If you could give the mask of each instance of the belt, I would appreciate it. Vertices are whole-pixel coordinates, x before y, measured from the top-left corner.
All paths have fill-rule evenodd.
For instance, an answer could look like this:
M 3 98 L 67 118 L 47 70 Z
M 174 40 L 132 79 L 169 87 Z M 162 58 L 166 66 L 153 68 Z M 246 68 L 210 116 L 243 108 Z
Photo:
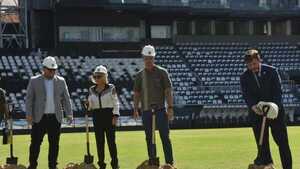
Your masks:
M 45 113 L 44 116 L 49 117 L 55 116 L 55 114 L 53 113 Z
M 166 111 L 166 108 L 158 108 L 160 109 L 155 109 L 155 112 L 161 112 Z M 152 112 L 152 110 L 145 110 L 142 112 Z

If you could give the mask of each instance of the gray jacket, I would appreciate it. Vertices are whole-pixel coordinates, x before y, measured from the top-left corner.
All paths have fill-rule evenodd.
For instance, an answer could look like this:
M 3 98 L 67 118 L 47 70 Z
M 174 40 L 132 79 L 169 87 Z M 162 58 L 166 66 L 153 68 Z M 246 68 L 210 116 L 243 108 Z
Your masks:
M 44 76 L 42 75 L 36 75 L 38 76 L 33 76 L 30 80 L 27 88 L 26 103 L 26 111 L 27 115 L 31 115 L 34 123 L 38 123 L 41 119 L 43 115 L 45 110 L 46 98 L 46 90 L 44 80 Z M 66 113 L 66 115 L 73 115 L 70 97 L 66 83 L 63 77 L 61 77 L 57 75 L 55 75 L 53 81 L 54 79 L 54 96 L 55 112 L 57 120 L 61 123 L 62 122 L 63 114 L 63 108 Z

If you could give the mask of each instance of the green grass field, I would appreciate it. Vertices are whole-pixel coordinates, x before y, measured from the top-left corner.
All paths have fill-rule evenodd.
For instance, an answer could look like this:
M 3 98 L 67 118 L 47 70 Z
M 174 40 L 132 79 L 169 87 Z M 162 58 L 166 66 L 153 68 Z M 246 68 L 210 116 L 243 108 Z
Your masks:
M 236 129 L 208 129 L 186 130 L 171 130 L 171 136 L 176 164 L 179 169 L 247 169 L 248 164 L 253 160 L 256 154 L 254 139 L 250 128 L 238 128 Z M 144 132 L 140 131 L 132 131 L 128 132 L 117 132 L 117 139 L 118 151 L 121 169 L 134 169 L 139 163 L 147 158 Z M 60 169 L 69 162 L 81 162 L 85 153 L 85 137 L 84 133 L 74 133 L 70 134 L 62 134 L 60 143 L 59 164 Z M 289 140 L 292 151 L 294 164 L 294 169 L 300 169 L 300 127 L 289 127 Z M 15 136 L 15 154 L 19 159 L 19 163 L 27 165 L 28 153 L 30 138 L 29 134 L 20 136 Z M 48 148 L 47 137 L 45 137 L 41 150 L 39 160 L 39 169 L 47 169 L 47 160 Z M 278 150 L 273 140 L 271 138 L 271 148 L 276 167 L 280 169 L 281 167 Z M 5 145 L 0 145 L 0 163 L 4 164 L 9 151 L 9 146 Z M 97 160 L 95 141 L 94 136 L 92 133 L 92 153 L 95 157 L 95 163 Z M 164 159 L 160 142 L 158 142 L 158 154 L 162 163 Z M 109 163 L 110 159 L 108 151 L 106 153 L 107 157 L 105 162 Z M 106 168 L 110 169 L 110 166 Z

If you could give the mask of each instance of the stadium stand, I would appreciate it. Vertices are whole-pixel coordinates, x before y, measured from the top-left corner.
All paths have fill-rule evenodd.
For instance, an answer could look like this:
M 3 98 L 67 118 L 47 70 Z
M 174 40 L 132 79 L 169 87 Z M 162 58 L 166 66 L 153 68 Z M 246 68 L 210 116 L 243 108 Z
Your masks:
M 186 127 L 193 125 L 193 127 L 222 127 L 247 124 L 247 114 L 245 110 L 245 105 L 239 89 L 239 75 L 244 71 L 245 67 L 243 60 L 243 52 L 252 46 L 245 42 L 186 42 L 167 45 L 160 45 L 156 46 L 157 53 L 156 62 L 166 68 L 170 74 L 171 79 L 174 87 L 175 103 L 183 105 L 188 104 L 192 104 L 205 105 L 201 114 L 187 115 L 177 116 L 175 120 L 179 126 Z M 117 86 L 122 111 L 120 115 L 129 115 L 132 108 L 133 80 L 135 73 L 143 67 L 143 62 L 141 58 L 104 58 L 100 56 L 55 56 L 60 66 L 58 70 L 59 74 L 65 77 L 69 86 L 74 111 L 76 116 L 82 116 L 80 100 L 86 97 L 90 85 L 89 78 L 93 69 L 97 65 L 102 64 L 107 66 L 109 70 L 109 80 Z M 2 55 L 0 65 L 1 77 L 1 82 L 8 86 L 9 99 L 19 109 L 24 111 L 24 100 L 26 93 L 26 87 L 30 77 L 40 72 L 42 56 L 36 55 L 22 56 L 18 55 L 12 56 L 6 55 Z M 283 79 L 287 79 L 285 72 L 300 69 L 300 50 L 296 45 L 285 42 L 260 42 L 257 46 L 262 52 L 264 62 L 278 67 Z M 299 106 L 299 99 L 294 95 L 294 91 L 299 89 L 290 85 L 287 80 L 283 80 L 283 101 L 287 109 L 289 120 L 293 120 L 292 115 L 296 106 Z M 134 123 L 129 118 L 123 122 L 129 125 Z M 220 126 L 213 126 L 216 124 Z

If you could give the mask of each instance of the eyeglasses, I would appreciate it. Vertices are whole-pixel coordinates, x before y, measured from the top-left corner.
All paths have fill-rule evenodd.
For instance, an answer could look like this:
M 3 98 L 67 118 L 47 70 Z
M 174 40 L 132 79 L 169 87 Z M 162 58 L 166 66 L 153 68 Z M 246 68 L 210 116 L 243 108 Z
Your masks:
M 103 77 L 103 75 L 93 75 L 94 80 L 95 79 L 99 79 Z
M 46 68 L 47 70 L 51 72 L 55 72 L 56 70 L 57 69 L 52 69 Z

